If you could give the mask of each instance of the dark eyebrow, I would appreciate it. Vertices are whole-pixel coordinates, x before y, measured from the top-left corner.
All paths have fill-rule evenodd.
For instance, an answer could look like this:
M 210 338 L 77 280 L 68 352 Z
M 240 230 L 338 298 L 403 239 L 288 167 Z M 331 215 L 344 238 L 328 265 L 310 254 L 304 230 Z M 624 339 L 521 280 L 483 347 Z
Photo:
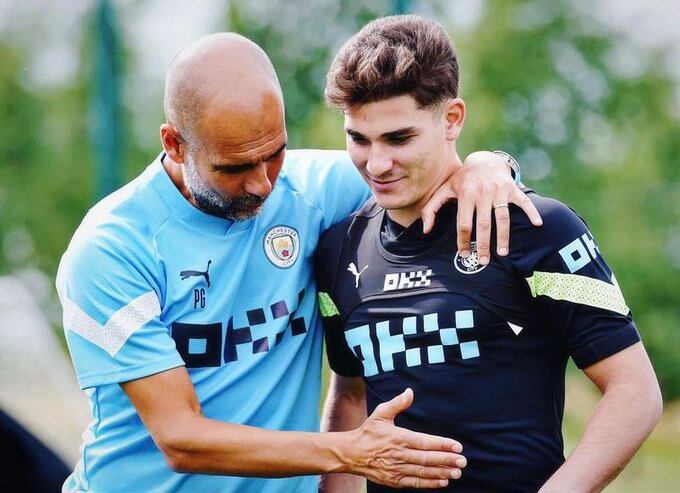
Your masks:
M 389 132 L 382 134 L 380 138 L 387 139 L 399 137 L 403 137 L 409 135 L 417 134 L 418 132 L 415 127 L 406 127 Z
M 211 164 L 212 170 L 226 170 L 235 171 L 244 170 L 256 166 L 257 162 L 240 162 L 242 163 L 229 164 L 221 163 L 217 163 Z M 266 161 L 271 160 L 280 153 L 287 147 L 287 141 L 275 151 L 263 159 Z
M 390 139 L 408 136 L 418 134 L 418 130 L 414 127 L 405 127 L 396 130 L 384 133 L 379 137 L 382 139 Z M 346 133 L 351 136 L 359 138 L 366 139 L 362 134 L 349 128 L 345 128 Z
M 345 128 L 346 133 L 350 135 L 351 136 L 359 138 L 365 138 L 362 134 L 349 128 Z

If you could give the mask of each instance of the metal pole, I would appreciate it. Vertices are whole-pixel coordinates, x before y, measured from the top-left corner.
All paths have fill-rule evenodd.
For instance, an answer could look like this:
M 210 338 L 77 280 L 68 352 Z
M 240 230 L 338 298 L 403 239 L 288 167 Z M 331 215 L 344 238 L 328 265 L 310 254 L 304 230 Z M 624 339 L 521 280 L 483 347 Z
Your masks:
M 95 191 L 97 199 L 109 194 L 120 186 L 122 171 L 121 159 L 123 154 L 121 134 L 121 124 L 119 70 L 120 64 L 115 13 L 109 0 L 99 0 L 94 9 L 93 22 L 93 46 L 92 59 L 93 89 L 91 105 L 91 138 L 95 163 Z

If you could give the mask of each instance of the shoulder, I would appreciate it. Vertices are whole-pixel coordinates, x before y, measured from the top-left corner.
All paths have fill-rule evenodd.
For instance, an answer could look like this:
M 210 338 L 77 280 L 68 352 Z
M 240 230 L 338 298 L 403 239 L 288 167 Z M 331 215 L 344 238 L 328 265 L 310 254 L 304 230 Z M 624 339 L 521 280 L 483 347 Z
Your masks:
M 363 203 L 370 194 L 367 186 L 361 176 L 352 163 L 346 151 L 306 150 L 291 150 L 286 152 L 286 157 L 282 171 L 277 182 L 277 188 L 291 194 L 296 198 L 303 198 L 305 202 L 320 212 L 323 216 L 322 231 L 345 219 Z
M 378 214 L 382 210 L 373 197 L 371 197 L 356 211 L 345 219 L 327 229 L 321 237 L 319 244 L 319 249 L 332 250 L 339 250 L 342 246 L 349 238 L 358 234 L 364 229 L 367 222 Z
M 534 227 L 524 212 L 518 207 L 512 205 L 510 210 L 511 236 L 512 240 L 520 240 L 525 239 L 530 242 L 539 239 L 546 241 L 554 240 L 558 241 L 575 232 L 582 232 L 588 229 L 587 225 L 573 208 L 553 198 L 541 196 L 530 190 L 527 195 L 530 199 L 542 217 L 543 225 L 539 227 Z
M 68 273 L 75 275 L 86 273 L 98 277 L 104 275 L 111 269 L 134 266 L 141 268 L 154 260 L 154 236 L 171 214 L 157 191 L 152 187 L 147 175 L 148 170 L 134 180 L 94 205 L 88 212 L 76 230 L 61 260 L 59 269 L 61 274 Z
M 567 268 L 571 272 L 577 270 L 578 265 L 586 265 L 588 259 L 596 256 L 597 247 L 586 223 L 571 207 L 557 200 L 529 192 L 528 195 L 542 217 L 543 225 L 539 227 L 534 227 L 522 210 L 515 206 L 511 212 L 510 252 L 507 259 L 526 275 L 532 272 L 538 265 L 557 271 Z
M 377 204 L 373 198 L 369 198 L 361 207 L 347 218 L 328 228 L 322 235 L 319 242 L 316 253 L 316 261 L 317 275 L 322 276 L 332 277 L 337 270 L 343 251 L 349 243 L 354 243 L 365 229 L 369 220 L 377 215 L 382 210 Z
M 312 192 L 320 186 L 325 186 L 327 182 L 335 177 L 357 173 L 346 151 L 334 150 L 299 149 L 286 151 L 284 163 L 279 179 L 279 184 L 301 193 Z

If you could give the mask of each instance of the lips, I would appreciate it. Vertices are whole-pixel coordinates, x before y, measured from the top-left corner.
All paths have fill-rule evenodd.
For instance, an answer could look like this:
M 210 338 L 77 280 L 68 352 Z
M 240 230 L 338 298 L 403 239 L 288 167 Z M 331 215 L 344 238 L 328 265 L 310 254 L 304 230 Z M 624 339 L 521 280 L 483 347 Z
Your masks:
M 403 176 L 402 178 L 398 178 L 390 180 L 381 180 L 379 181 L 372 178 L 369 178 L 371 186 L 375 191 L 382 192 L 389 192 L 393 188 L 400 182 L 403 180 Z

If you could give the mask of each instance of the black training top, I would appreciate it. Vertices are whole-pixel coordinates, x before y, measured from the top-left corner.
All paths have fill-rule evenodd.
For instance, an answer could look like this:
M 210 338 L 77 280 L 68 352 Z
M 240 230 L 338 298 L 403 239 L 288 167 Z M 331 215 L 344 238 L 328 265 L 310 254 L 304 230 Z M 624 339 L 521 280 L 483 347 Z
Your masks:
M 420 219 L 406 229 L 391 222 L 384 211 L 371 198 L 353 217 L 327 230 L 319 245 L 316 262 L 320 309 L 324 320 L 328 357 L 332 370 L 343 376 L 364 376 L 368 412 L 411 386 L 416 396 L 412 407 L 397 417 L 396 424 L 414 430 L 454 438 L 462 443 L 468 463 L 460 480 L 451 480 L 447 492 L 536 491 L 564 461 L 561 425 L 563 414 L 565 369 L 569 356 L 583 369 L 636 343 L 640 339 L 617 283 L 582 218 L 558 201 L 528 193 L 544 219 L 543 227 L 533 227 L 522 211 L 511 205 L 511 254 L 505 258 L 493 256 L 489 266 L 479 265 L 475 252 L 465 260 L 456 253 L 455 202 L 439 213 L 434 233 L 424 237 Z M 392 490 L 369 482 L 370 493 Z

